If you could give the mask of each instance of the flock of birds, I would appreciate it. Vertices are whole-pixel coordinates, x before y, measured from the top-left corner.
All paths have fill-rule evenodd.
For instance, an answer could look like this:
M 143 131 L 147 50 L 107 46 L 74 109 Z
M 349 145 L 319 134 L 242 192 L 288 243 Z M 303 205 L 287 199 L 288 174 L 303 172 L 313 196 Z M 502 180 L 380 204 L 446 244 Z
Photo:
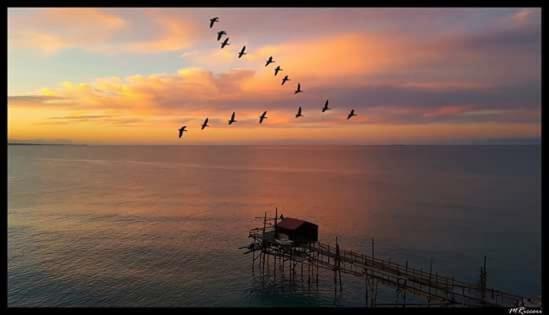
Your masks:
M 227 35 L 226 31 L 222 30 L 217 33 L 217 41 L 220 41 L 223 37 Z M 267 117 L 267 111 L 264 111 L 259 117 L 259 124 L 262 124 Z M 244 45 L 241 49 L 238 54 L 239 59 L 246 55 L 246 46 Z M 228 126 L 238 121 L 235 118 L 236 114 L 237 113 L 233 112 L 229 121 L 228 122 Z M 323 113 L 331 109 L 328 105 L 329 105 L 329 100 L 326 100 L 323 107 L 321 111 Z M 214 17 L 210 19 L 210 29 L 212 29 L 215 23 L 219 21 L 219 17 Z M 298 81 L 294 95 L 296 95 L 303 92 L 301 85 Z M 221 43 L 221 49 L 229 45 L 229 37 L 225 37 L 225 39 Z M 358 116 L 353 108 L 347 116 L 347 120 L 351 119 L 354 116 Z M 295 118 L 303 117 L 302 111 L 302 107 L 299 105 Z M 182 126 L 179 130 L 179 138 L 182 137 L 184 132 L 187 131 L 187 126 Z M 266 61 L 265 66 L 266 67 L 275 62 L 271 55 Z M 283 71 L 279 64 L 274 70 L 274 75 L 277 76 L 280 71 Z M 283 86 L 286 82 L 290 81 L 288 75 L 285 75 L 282 79 L 281 85 Z M 207 127 L 209 127 L 208 122 L 208 118 L 206 118 L 201 127 L 201 130 L 203 130 Z

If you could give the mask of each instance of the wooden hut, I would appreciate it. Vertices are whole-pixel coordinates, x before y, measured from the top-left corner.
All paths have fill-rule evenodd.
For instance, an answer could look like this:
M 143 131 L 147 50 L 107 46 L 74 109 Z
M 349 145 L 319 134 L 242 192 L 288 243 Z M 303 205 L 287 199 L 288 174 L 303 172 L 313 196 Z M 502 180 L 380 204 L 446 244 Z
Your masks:
M 318 225 L 313 223 L 298 219 L 294 218 L 283 218 L 276 226 L 276 231 L 279 238 L 287 238 L 295 243 L 299 243 L 318 242 Z

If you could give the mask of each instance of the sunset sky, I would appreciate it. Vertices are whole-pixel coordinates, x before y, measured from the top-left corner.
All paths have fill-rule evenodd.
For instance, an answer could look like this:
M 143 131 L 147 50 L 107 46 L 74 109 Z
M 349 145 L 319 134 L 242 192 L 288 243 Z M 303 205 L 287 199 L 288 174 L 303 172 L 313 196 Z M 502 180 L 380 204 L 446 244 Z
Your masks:
M 537 8 L 470 8 L 466 9 L 297 8 L 264 9 L 228 8 L 146 8 L 64 8 L 10 9 L 8 13 L 8 137 L 10 141 L 98 144 L 272 144 L 311 143 L 379 144 L 476 143 L 541 139 L 541 10 Z M 227 31 L 231 44 L 222 50 L 215 34 L 220 30 Z M 177 129 L 185 124 L 190 131 L 179 140 Z M 239 60 L 236 53 L 245 44 L 249 53 Z M 324 99 L 329 99 L 332 110 L 321 114 Z M 234 110 L 238 122 L 230 127 L 226 123 Z M 210 30 L 209 17 L 218 16 L 221 20 Z M 257 119 L 264 110 L 269 118 L 260 126 Z M 302 106 L 304 118 L 294 119 L 297 106 Z M 359 115 L 348 121 L 345 115 L 353 108 Z M 266 68 L 265 61 L 271 54 L 277 63 Z M 206 116 L 210 121 L 211 128 L 199 130 Z M 284 87 L 279 83 L 284 74 L 292 79 Z M 293 92 L 299 81 L 304 92 L 296 96 Z M 283 70 L 276 78 L 272 70 L 279 64 Z

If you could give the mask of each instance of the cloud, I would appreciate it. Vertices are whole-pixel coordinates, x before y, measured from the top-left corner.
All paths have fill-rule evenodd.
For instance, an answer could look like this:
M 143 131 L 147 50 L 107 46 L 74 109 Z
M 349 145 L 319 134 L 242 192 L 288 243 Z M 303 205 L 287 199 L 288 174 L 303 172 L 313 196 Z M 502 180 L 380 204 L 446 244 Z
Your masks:
M 262 111 L 267 110 L 270 118 L 266 128 L 279 126 L 318 127 L 322 124 L 332 126 L 345 122 L 346 115 L 352 107 L 360 115 L 352 119 L 353 123 L 416 123 L 484 121 L 516 122 L 521 121 L 538 122 L 541 114 L 541 86 L 535 82 L 524 82 L 519 85 L 497 85 L 477 86 L 473 84 L 416 84 L 404 83 L 363 85 L 359 83 L 305 88 L 306 92 L 297 97 L 287 89 L 273 97 L 270 89 L 250 90 L 248 83 L 256 79 L 256 73 L 249 70 L 236 70 L 226 73 L 218 74 L 195 68 L 184 68 L 173 74 L 103 78 L 90 83 L 79 83 L 65 82 L 57 87 L 44 89 L 44 96 L 17 96 L 9 98 L 9 106 L 36 106 L 57 100 L 71 100 L 63 106 L 85 112 L 101 110 L 102 114 L 85 114 L 62 116 L 65 120 L 83 118 L 110 121 L 106 115 L 114 115 L 129 119 L 127 123 L 139 123 L 136 118 L 164 116 L 187 118 L 197 122 L 207 117 L 224 121 L 235 110 L 242 121 L 241 125 L 248 125 L 247 120 L 255 122 Z M 319 112 L 325 100 L 319 95 L 325 95 L 334 110 L 323 114 Z M 305 118 L 297 121 L 293 118 L 298 105 L 303 107 Z
M 47 113 L 36 114 L 31 122 L 65 124 L 67 128 L 77 124 L 86 137 L 92 125 L 101 126 L 101 133 L 124 127 L 123 134 L 135 127 L 149 127 L 156 129 L 150 137 L 169 132 L 180 123 L 200 125 L 205 117 L 209 117 L 215 137 L 224 137 L 219 130 L 230 128 L 225 123 L 233 111 L 237 111 L 238 127 L 259 133 L 257 120 L 260 113 L 267 109 L 269 118 L 260 128 L 269 132 L 300 133 L 299 129 L 318 135 L 327 128 L 356 132 L 376 128 L 400 127 L 445 125 L 447 134 L 451 134 L 451 126 L 458 126 L 471 132 L 468 126 L 512 125 L 526 134 L 539 124 L 541 112 L 541 31 L 535 10 L 507 10 L 496 26 L 483 19 L 489 11 L 482 11 L 470 18 L 471 11 L 460 11 L 456 16 L 465 18 L 474 25 L 454 25 L 447 20 L 451 14 L 443 10 L 378 11 L 360 14 L 345 10 L 349 15 L 334 15 L 335 27 L 324 22 L 315 33 L 307 25 L 312 21 L 326 22 L 332 11 L 319 10 L 318 14 L 297 19 L 293 13 L 287 16 L 291 21 L 272 32 L 268 28 L 283 15 L 251 16 L 249 23 L 231 22 L 237 14 L 224 16 L 222 21 L 230 34 L 232 45 L 221 50 L 202 19 L 212 13 L 207 10 L 183 10 L 172 13 L 168 10 L 129 11 L 92 9 L 80 11 L 69 17 L 66 12 L 39 9 L 23 18 L 39 20 L 41 27 L 25 27 L 21 15 L 10 15 L 10 43 L 36 45 L 45 53 L 54 54 L 64 49 L 77 48 L 103 53 L 146 53 L 166 51 L 181 51 L 183 68 L 163 73 L 105 77 L 85 82 L 68 81 L 46 87 L 37 94 L 8 97 L 9 109 L 22 117 L 26 108 L 51 108 Z M 265 59 L 271 54 L 291 80 L 286 86 L 280 86 L 281 75 L 273 76 L 273 66 L 265 67 Z M 390 17 L 408 18 L 414 22 L 415 31 L 389 27 Z M 361 16 L 368 16 L 384 27 L 359 28 Z M 414 32 L 435 25 L 448 25 L 444 31 L 434 30 L 423 36 L 411 36 Z M 244 43 L 250 52 L 242 59 L 236 58 L 237 52 Z M 329 99 L 333 110 L 327 113 L 319 112 L 325 99 Z M 296 120 L 294 116 L 298 105 L 303 107 L 305 117 Z M 345 118 L 351 107 L 359 114 L 348 122 Z M 96 29 L 88 30 L 93 25 L 91 18 L 106 22 Z M 293 90 L 299 81 L 305 93 L 294 95 Z M 90 38 L 75 36 L 79 32 L 69 29 L 72 24 Z M 258 36 L 260 32 L 277 33 L 280 37 Z M 254 19 L 266 22 L 249 29 Z M 403 27 L 409 23 L 398 19 L 395 23 Z M 354 28 L 343 27 L 346 18 Z
M 515 24 L 520 26 L 528 24 L 539 24 L 541 21 L 541 10 L 539 9 L 530 8 L 526 8 L 524 9 L 520 9 L 512 15 L 511 19 Z
M 110 11 L 92 8 L 49 8 L 30 11 L 29 14 L 10 14 L 8 18 L 9 26 L 9 44 L 10 48 L 36 49 L 48 57 L 65 49 L 73 48 L 86 50 L 95 53 L 112 54 L 135 53 L 139 54 L 168 52 L 180 50 L 189 47 L 196 27 L 184 20 L 180 20 L 152 12 L 145 15 L 141 21 L 126 19 Z M 135 27 L 135 23 L 145 23 L 149 29 L 154 32 L 148 38 L 128 36 Z M 24 12 L 25 9 L 10 10 L 10 12 Z
M 43 107 L 41 108 L 49 107 L 53 107 L 58 108 L 64 106 L 71 106 L 71 101 L 64 97 L 49 95 L 18 95 L 16 96 L 8 96 L 8 106 L 27 107 Z
M 112 37 L 114 33 L 126 27 L 126 22 L 121 18 L 98 9 L 90 8 L 52 8 L 50 9 L 40 9 L 35 14 L 15 15 L 8 15 L 9 35 L 9 43 L 15 47 L 30 48 L 35 48 L 47 55 L 54 54 L 65 48 L 78 47 L 101 49 L 108 40 Z M 17 9 L 19 12 L 26 9 Z
M 85 121 L 101 119 L 108 118 L 112 116 L 106 115 L 69 115 L 71 116 L 51 117 L 47 119 L 58 120 L 74 120 Z

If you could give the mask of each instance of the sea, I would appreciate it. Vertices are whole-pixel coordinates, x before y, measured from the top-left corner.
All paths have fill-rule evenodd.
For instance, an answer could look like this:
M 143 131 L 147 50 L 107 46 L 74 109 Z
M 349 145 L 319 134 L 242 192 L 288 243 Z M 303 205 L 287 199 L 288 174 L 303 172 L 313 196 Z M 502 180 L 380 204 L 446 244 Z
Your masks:
M 240 248 L 249 244 L 248 230 L 263 226 L 263 217 L 278 215 L 306 220 L 318 225 L 320 242 L 335 244 L 336 237 L 341 248 L 371 254 L 373 238 L 376 256 L 426 271 L 432 266 L 433 273 L 452 276 L 458 280 L 477 283 L 485 255 L 487 262 L 487 286 L 522 296 L 541 296 L 541 145 L 333 146 L 144 146 L 8 145 L 8 306 L 97 307 L 263 307 L 281 306 L 360 307 L 365 305 L 364 280 L 342 274 L 343 291 L 334 292 L 333 271 L 321 271 L 318 285 L 309 286 L 307 281 L 290 282 L 283 272 L 272 278 L 272 265 L 265 275 L 252 268 L 252 257 Z M 380 287 L 378 303 L 395 302 L 395 289 Z

